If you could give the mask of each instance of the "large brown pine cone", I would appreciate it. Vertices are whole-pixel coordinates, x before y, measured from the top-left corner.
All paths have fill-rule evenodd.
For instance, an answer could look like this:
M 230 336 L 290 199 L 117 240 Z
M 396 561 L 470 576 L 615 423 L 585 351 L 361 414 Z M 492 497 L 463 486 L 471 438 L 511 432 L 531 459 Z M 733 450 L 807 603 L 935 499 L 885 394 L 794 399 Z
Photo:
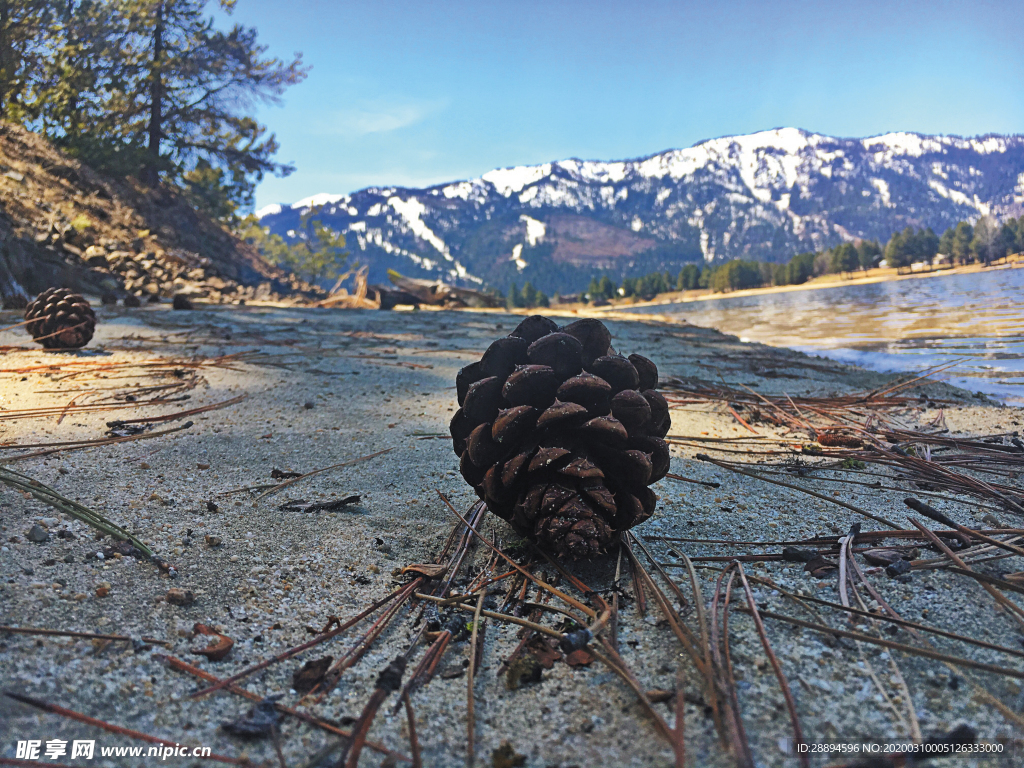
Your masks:
M 492 342 L 480 361 L 461 369 L 456 380 L 459 409 L 449 425 L 462 475 L 493 512 L 507 521 L 520 533 L 546 550 L 579 558 L 592 557 L 605 550 L 618 534 L 646 520 L 654 511 L 657 497 L 648 486 L 664 477 L 669 467 L 669 448 L 663 439 L 671 423 L 666 399 L 656 391 L 658 373 L 655 363 L 640 355 L 620 356 L 610 348 L 610 333 L 598 319 L 577 320 L 561 329 L 548 317 L 529 316 L 507 337 Z
M 93 336 L 96 322 L 94 311 L 83 296 L 65 288 L 48 288 L 26 307 L 25 318 L 30 321 L 27 326 L 27 331 L 47 349 L 73 349 L 85 346 Z

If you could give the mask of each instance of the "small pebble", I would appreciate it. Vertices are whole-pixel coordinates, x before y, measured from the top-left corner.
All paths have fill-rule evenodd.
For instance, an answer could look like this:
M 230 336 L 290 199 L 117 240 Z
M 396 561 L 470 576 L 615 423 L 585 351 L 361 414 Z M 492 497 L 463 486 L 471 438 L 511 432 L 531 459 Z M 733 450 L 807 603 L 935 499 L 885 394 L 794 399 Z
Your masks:
M 166 601 L 172 605 L 185 606 L 190 605 L 195 602 L 196 598 L 193 592 L 189 590 L 180 588 L 173 588 L 168 590 L 165 596 Z
M 41 543 L 48 541 L 49 536 L 45 528 L 35 523 L 28 532 L 27 537 L 30 542 Z

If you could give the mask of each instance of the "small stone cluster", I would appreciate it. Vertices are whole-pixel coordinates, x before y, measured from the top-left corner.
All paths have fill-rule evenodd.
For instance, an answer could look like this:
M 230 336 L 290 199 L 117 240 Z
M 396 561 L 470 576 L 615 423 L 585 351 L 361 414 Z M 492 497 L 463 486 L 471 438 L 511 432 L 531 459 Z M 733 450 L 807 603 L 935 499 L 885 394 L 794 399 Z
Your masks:
M 82 248 L 69 241 L 66 233 L 56 240 L 57 247 L 78 257 L 89 266 L 113 274 L 123 286 L 124 292 L 142 299 L 166 297 L 182 294 L 213 303 L 235 303 L 239 301 L 270 300 L 279 298 L 267 283 L 256 286 L 246 286 L 218 276 L 209 259 L 178 249 L 166 250 L 141 237 L 128 245 L 103 236 L 95 243 Z M 51 239 L 57 234 L 52 232 Z

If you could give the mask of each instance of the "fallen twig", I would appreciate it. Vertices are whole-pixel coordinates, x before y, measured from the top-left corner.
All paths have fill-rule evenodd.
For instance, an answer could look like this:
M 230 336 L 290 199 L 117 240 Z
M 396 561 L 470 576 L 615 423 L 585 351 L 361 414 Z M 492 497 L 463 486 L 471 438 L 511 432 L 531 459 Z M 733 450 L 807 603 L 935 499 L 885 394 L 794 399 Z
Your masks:
M 69 709 L 21 694 L 5 690 L 4 695 L 14 700 L 47 712 L 59 715 L 88 725 L 92 725 L 114 734 L 128 737 L 154 744 L 175 748 L 180 747 L 180 743 L 163 739 L 97 719 Z M 219 762 L 238 765 L 250 765 L 250 761 L 246 758 L 234 758 L 214 753 L 205 756 L 205 758 Z
M 276 485 L 257 497 L 257 501 L 278 492 L 282 489 L 309 477 L 331 470 L 353 465 L 375 458 L 394 450 L 393 448 L 388 448 L 377 452 L 308 472 L 297 477 L 286 480 Z
M 24 627 L 0 626 L 0 632 L 30 635 L 66 637 L 128 642 L 134 643 L 136 639 L 128 636 L 100 634 L 84 632 Z M 137 639 L 145 643 L 168 646 L 173 643 L 149 637 L 142 637 Z
M 289 649 L 269 659 L 265 660 L 221 681 L 214 685 L 191 694 L 191 698 L 195 699 L 217 691 L 271 665 L 285 660 L 341 634 L 360 621 L 370 615 L 389 602 L 400 596 L 412 587 L 422 583 L 423 578 L 415 580 L 401 589 L 395 590 L 387 596 L 377 601 L 360 613 L 334 629 L 323 633 L 309 641 Z

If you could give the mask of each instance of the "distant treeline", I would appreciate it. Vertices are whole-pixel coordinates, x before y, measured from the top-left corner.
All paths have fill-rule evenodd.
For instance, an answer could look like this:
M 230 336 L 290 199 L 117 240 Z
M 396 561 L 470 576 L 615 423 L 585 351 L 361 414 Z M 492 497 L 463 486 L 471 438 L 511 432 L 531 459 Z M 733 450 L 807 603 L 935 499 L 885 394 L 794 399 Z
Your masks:
M 909 227 L 893 234 L 883 248 L 877 241 L 862 240 L 856 243 L 844 243 L 827 250 L 797 254 L 783 264 L 736 259 L 715 265 L 686 264 L 675 277 L 669 272 L 655 272 L 639 277 L 625 278 L 619 287 L 607 276 L 592 279 L 584 299 L 592 302 L 632 296 L 647 298 L 671 291 L 706 289 L 719 292 L 766 286 L 800 285 L 813 277 L 829 274 L 851 273 L 876 267 L 884 260 L 888 267 L 906 269 L 917 263 L 934 264 L 941 254 L 949 264 L 989 263 L 1024 250 L 1024 217 L 1010 219 L 1001 225 L 988 217 L 982 217 L 975 225 L 962 221 L 946 230 L 940 238 L 931 228 L 917 229 Z
M 495 292 L 498 297 L 504 299 L 508 308 L 523 308 L 548 307 L 550 303 L 548 296 L 535 288 L 528 280 L 520 290 L 514 282 L 504 296 L 499 290 Z

